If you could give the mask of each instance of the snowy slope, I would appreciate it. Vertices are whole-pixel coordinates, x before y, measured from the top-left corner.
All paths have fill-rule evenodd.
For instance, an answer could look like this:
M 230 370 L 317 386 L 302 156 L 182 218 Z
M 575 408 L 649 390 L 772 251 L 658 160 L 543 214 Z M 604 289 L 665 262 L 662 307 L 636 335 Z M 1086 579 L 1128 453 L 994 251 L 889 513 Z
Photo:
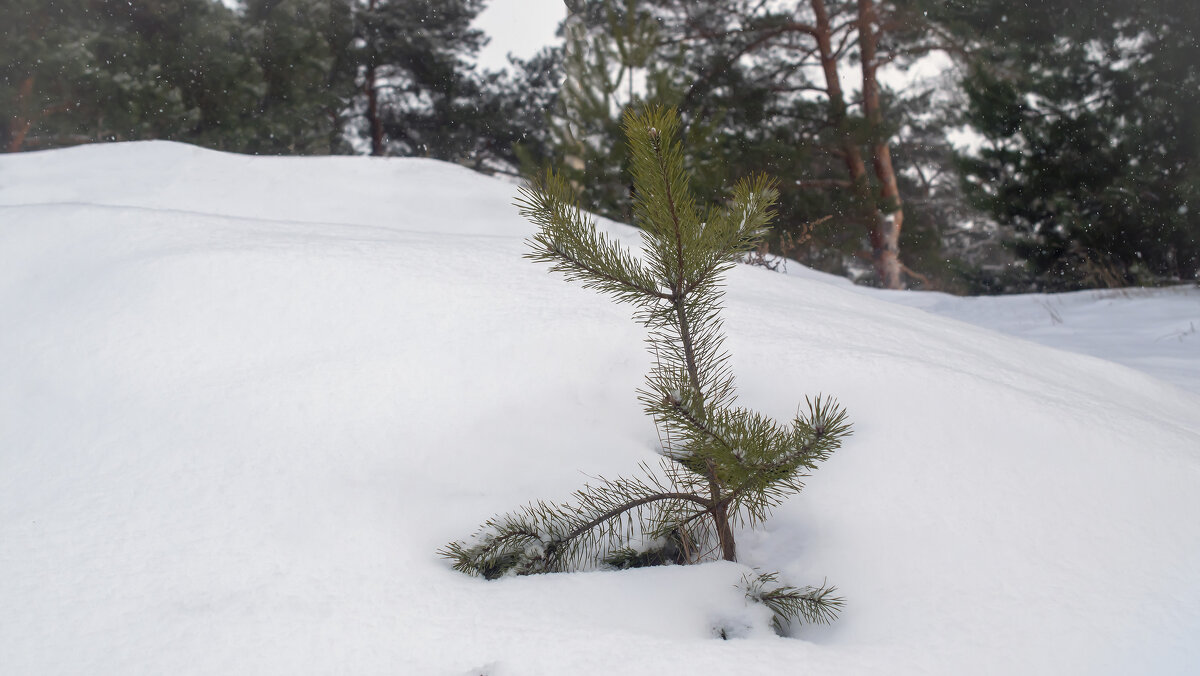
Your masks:
M 999 297 L 956 297 L 943 294 L 921 294 L 881 292 L 886 299 L 983 326 L 1057 348 L 1092 355 L 1134 368 L 1193 392 L 1200 393 L 1200 289 L 1193 285 L 1158 289 L 1099 290 L 1059 294 L 1029 294 Z
M 138 143 L 0 156 L 0 671 L 13 674 L 198 673 L 492 674 L 1190 674 L 1200 666 L 1200 393 L 1191 375 L 1171 383 L 1105 359 L 1043 346 L 914 308 L 909 303 L 971 321 L 971 303 L 942 296 L 867 293 L 819 278 L 739 267 L 730 277 L 727 322 L 743 403 L 785 417 L 807 393 L 834 393 L 851 412 L 856 434 L 761 531 L 739 536 L 744 565 L 780 570 L 794 583 L 835 582 L 849 601 L 838 624 L 777 639 L 733 587 L 747 568 L 728 564 L 480 581 L 454 573 L 433 552 L 490 516 L 534 498 L 561 498 L 593 475 L 619 475 L 654 457 L 655 430 L 641 415 L 633 394 L 650 362 L 626 310 L 520 259 L 529 228 L 512 209 L 513 186 L 432 161 L 249 158 L 164 143 Z M 1092 354 L 1094 325 L 1069 323 L 1075 295 L 1032 299 L 1056 308 L 1071 332 L 1045 342 Z M 1133 295 L 1126 310 L 1180 313 L 1160 321 L 1185 329 L 1197 296 Z M 1140 345 L 1132 332 L 1103 348 L 1136 367 Z M 1184 332 L 1178 366 L 1195 375 L 1200 341 Z M 746 639 L 714 640 L 716 626 L 738 630 Z M 1082 315 L 1100 325 L 1106 309 L 1088 304 Z

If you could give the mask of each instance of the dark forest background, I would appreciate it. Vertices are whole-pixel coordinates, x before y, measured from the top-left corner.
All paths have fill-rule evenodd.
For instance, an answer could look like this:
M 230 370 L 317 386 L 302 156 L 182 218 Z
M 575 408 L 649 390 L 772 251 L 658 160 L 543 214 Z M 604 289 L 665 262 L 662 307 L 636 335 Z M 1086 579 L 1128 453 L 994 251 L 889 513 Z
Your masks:
M 1188 283 L 1200 281 L 1200 133 L 1200 4 L 1189 0 L 1048 0 L 1024 3 L 1007 0 L 570 0 L 558 43 L 501 71 L 480 70 L 474 61 L 488 37 L 472 26 L 485 0 L 245 0 L 234 10 L 215 0 L 8 0 L 0 5 L 0 150 L 17 153 L 94 142 L 165 139 L 240 153 L 292 155 L 358 154 L 433 157 L 491 173 L 522 176 L 548 165 L 564 168 L 591 211 L 628 221 L 630 202 L 619 119 L 625 107 L 653 102 L 678 108 L 684 120 L 688 164 L 701 199 L 720 203 L 734 178 L 762 170 L 779 180 L 782 203 L 769 249 L 754 257 L 761 265 L 780 266 L 779 254 L 866 284 L 967 293 L 998 293 Z

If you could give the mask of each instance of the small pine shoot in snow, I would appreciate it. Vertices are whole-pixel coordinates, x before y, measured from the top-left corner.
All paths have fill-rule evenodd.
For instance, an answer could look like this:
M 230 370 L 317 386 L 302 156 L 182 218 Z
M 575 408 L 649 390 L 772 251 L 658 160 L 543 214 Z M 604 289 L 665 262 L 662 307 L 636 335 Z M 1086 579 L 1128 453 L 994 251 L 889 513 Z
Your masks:
M 518 207 L 538 227 L 528 259 L 551 264 L 551 270 L 634 306 L 635 318 L 648 328 L 647 344 L 656 361 L 638 397 L 663 439 L 659 467 L 642 466 L 635 478 L 602 479 L 577 491 L 566 505 L 537 502 L 487 521 L 472 539 L 448 544 L 442 551 L 457 570 L 487 578 L 609 566 L 619 568 L 736 559 L 735 526 L 760 524 L 779 503 L 803 489 L 803 480 L 851 434 L 845 411 L 833 399 L 815 396 L 787 426 L 735 405 L 734 383 L 720 318 L 724 274 L 759 244 L 772 217 L 777 191 L 764 175 L 738 183 L 730 207 L 701 211 L 691 194 L 676 136 L 679 122 L 675 112 L 656 108 L 625 115 L 634 182 L 634 215 L 641 229 L 645 257 L 637 257 L 602 233 L 579 207 L 574 190 L 564 177 L 551 171 L 523 189 Z M 746 596 L 775 612 L 777 629 L 795 620 L 829 622 L 843 605 L 830 588 L 794 588 L 778 582 L 773 572 L 746 583 Z

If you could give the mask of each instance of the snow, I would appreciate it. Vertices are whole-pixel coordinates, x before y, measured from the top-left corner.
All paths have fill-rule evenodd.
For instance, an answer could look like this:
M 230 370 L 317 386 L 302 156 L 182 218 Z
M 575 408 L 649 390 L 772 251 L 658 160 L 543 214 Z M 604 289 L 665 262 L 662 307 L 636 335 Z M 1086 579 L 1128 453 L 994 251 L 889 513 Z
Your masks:
M 1194 285 L 1168 288 L 1090 291 L 1051 295 L 1031 294 L 1001 297 L 962 298 L 938 294 L 905 294 L 898 302 L 993 329 L 1059 349 L 1083 353 L 1129 366 L 1196 393 L 1200 393 L 1200 292 Z
M 521 259 L 529 227 L 511 206 L 516 186 L 433 161 L 350 158 L 251 158 L 156 141 L 0 156 L 0 671 L 17 674 L 171 673 L 176 674 L 340 673 L 537 675 L 618 673 L 997 674 L 1191 674 L 1200 666 L 1200 334 L 1200 291 L 1187 289 L 983 298 L 865 290 L 794 265 L 788 276 L 742 265 L 729 276 L 726 322 L 742 403 L 787 420 L 806 394 L 831 393 L 848 408 L 856 433 L 760 531 L 739 533 L 740 563 L 481 580 L 455 573 L 434 552 L 491 516 L 538 498 L 562 499 L 592 476 L 629 474 L 654 456 L 655 433 L 634 396 L 650 361 L 628 310 Z M 761 607 L 748 606 L 735 586 L 751 567 L 779 571 L 789 584 L 836 583 L 848 603 L 838 623 L 774 637 Z M 626 226 L 604 224 L 622 242 L 639 241 Z

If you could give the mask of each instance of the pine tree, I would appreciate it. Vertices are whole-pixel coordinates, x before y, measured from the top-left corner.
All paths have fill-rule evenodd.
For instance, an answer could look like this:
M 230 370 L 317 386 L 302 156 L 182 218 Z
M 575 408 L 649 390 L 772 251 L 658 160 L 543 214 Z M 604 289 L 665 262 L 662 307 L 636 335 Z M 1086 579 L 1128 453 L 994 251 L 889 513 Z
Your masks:
M 592 212 L 619 220 L 629 220 L 631 204 L 628 182 L 624 178 L 628 163 L 621 141 L 621 121 L 624 110 L 640 103 L 664 101 L 659 91 L 662 55 L 656 54 L 658 38 L 655 20 L 639 0 L 573 0 L 567 3 L 568 14 L 560 29 L 564 41 L 560 52 L 563 76 L 555 105 L 547 116 L 549 136 L 558 162 L 558 171 L 578 189 L 583 207 Z M 525 166 L 527 174 L 538 168 Z
M 772 217 L 777 191 L 764 175 L 739 182 L 730 207 L 700 211 L 691 193 L 677 136 L 679 121 L 676 112 L 653 108 L 625 114 L 623 125 L 628 141 L 634 185 L 634 215 L 642 230 L 644 253 L 637 257 L 601 233 L 582 211 L 569 181 L 552 171 L 524 188 L 517 206 L 539 229 L 531 240 L 531 260 L 552 264 L 551 270 L 634 306 L 635 316 L 650 331 L 646 342 L 657 360 L 638 396 L 647 414 L 655 420 L 662 442 L 661 472 L 644 465 L 637 477 L 601 481 L 577 491 L 571 504 L 536 503 L 487 521 L 471 541 L 450 543 L 442 552 L 457 570 L 486 577 L 563 571 L 605 564 L 619 568 L 670 563 L 686 564 L 715 559 L 736 560 L 735 525 L 757 525 L 788 496 L 803 489 L 803 480 L 851 434 L 845 412 L 835 401 L 818 396 L 787 426 L 735 405 L 734 383 L 720 320 L 723 275 L 758 243 Z M 842 603 L 829 588 L 782 587 L 769 573 L 748 584 L 747 596 L 767 604 L 784 620 L 830 621 Z
M 131 3 L 114 0 L 65 1 L 61 0 L 20 0 L 0 6 L 0 141 L 9 152 L 107 140 L 167 139 L 206 142 L 235 121 L 239 106 L 252 97 L 253 65 L 230 36 L 238 33 L 237 14 L 215 0 L 165 0 L 153 3 Z
M 1012 228 L 1014 253 L 1026 260 L 1039 288 L 1059 290 L 1200 280 L 1200 171 L 1195 159 L 1200 150 L 1200 128 L 1195 111 L 1200 109 L 1200 5 L 1164 0 L 1124 3 L 1110 1 L 1052 0 L 1013 13 L 1000 6 L 942 7 L 957 22 L 945 21 L 962 36 L 978 41 L 965 85 L 965 120 L 984 139 L 979 149 L 962 159 L 970 193 L 1006 228 Z
M 680 109 L 687 146 L 685 159 L 699 201 L 725 201 L 730 178 L 760 167 L 781 179 L 775 248 L 811 267 L 866 279 L 867 265 L 874 267 L 874 283 L 891 288 L 917 283 L 923 288 L 951 288 L 961 274 L 944 263 L 958 252 L 940 247 L 939 230 L 961 237 L 956 223 L 932 222 L 907 176 L 929 169 L 936 156 L 938 171 L 953 177 L 955 166 L 949 154 L 913 156 L 913 128 L 930 114 L 911 91 L 891 91 L 877 76 L 885 64 L 906 66 L 932 50 L 945 49 L 940 28 L 927 17 L 924 0 L 807 0 L 797 3 L 766 3 L 755 0 L 572 0 L 563 36 L 570 53 L 572 25 L 586 27 L 585 63 L 599 62 L 604 53 L 615 66 L 618 54 L 636 55 L 638 71 L 647 80 L 644 101 L 672 105 Z M 604 215 L 623 217 L 628 191 L 617 170 L 623 156 L 607 157 L 619 116 L 606 112 L 608 120 L 591 115 L 575 116 L 600 123 L 584 127 L 590 148 L 572 154 L 581 158 L 583 205 Z M 617 15 L 628 26 L 646 25 L 646 30 L 623 33 L 605 19 Z M 585 91 L 604 91 L 573 74 L 570 62 L 563 100 L 572 82 L 589 83 Z M 820 228 L 810 230 L 809 225 L 827 217 Z M 958 197 L 957 191 L 944 191 L 942 198 Z M 628 36 L 649 38 L 631 42 Z
M 135 3 L 120 0 L 20 0 L 0 7 L 0 150 L 13 152 L 108 140 L 171 139 L 234 152 L 314 154 L 342 150 L 342 111 L 353 87 L 353 72 L 345 62 L 351 36 L 349 0 L 247 0 L 237 12 L 217 0 L 163 0 Z
M 354 94 L 353 5 L 352 0 L 243 0 L 241 22 L 245 47 L 262 73 L 255 104 L 244 117 L 245 138 L 238 151 L 256 154 L 330 154 L 350 150 L 343 138 L 347 104 Z
M 356 15 L 356 39 L 362 44 L 358 54 L 362 94 L 352 106 L 362 118 L 360 129 L 373 155 L 420 156 L 453 161 L 467 155 L 480 129 L 477 117 L 480 90 L 470 62 L 487 41 L 485 34 L 470 26 L 484 6 L 483 0 L 368 0 Z

